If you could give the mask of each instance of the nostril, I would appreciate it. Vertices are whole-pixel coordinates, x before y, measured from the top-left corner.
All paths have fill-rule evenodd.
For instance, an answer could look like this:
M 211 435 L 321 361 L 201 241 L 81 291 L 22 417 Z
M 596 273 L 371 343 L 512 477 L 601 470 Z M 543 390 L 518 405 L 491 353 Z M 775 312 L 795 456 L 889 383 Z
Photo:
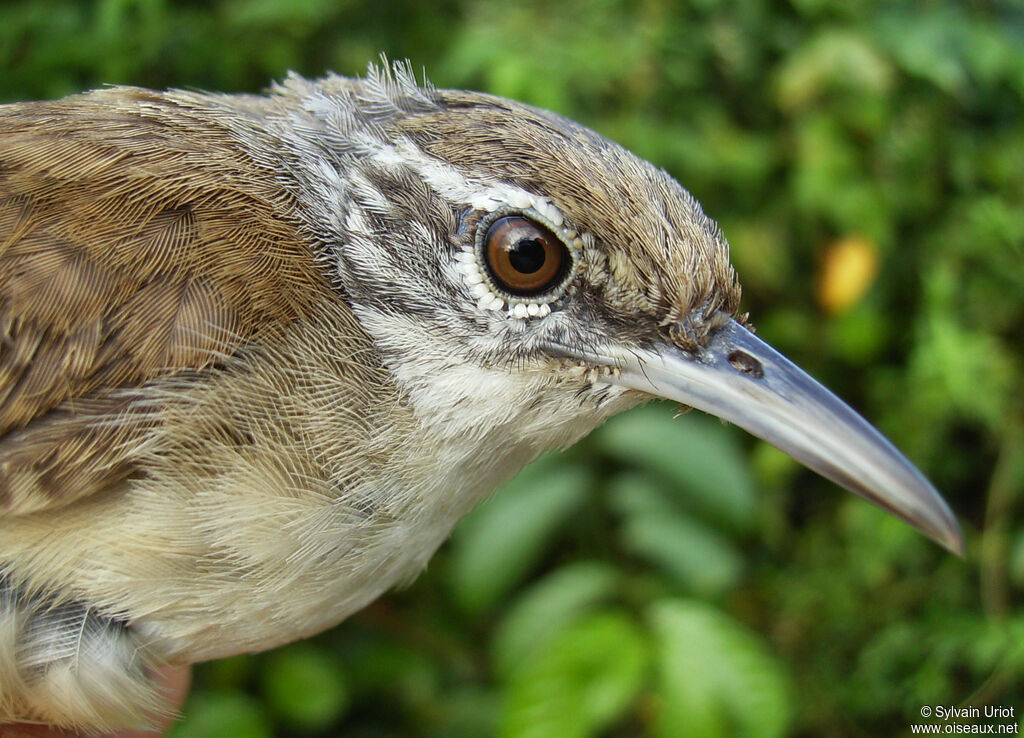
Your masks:
M 735 350 L 728 355 L 728 361 L 734 368 L 744 374 L 757 379 L 763 378 L 764 372 L 761 362 L 749 354 L 743 351 Z

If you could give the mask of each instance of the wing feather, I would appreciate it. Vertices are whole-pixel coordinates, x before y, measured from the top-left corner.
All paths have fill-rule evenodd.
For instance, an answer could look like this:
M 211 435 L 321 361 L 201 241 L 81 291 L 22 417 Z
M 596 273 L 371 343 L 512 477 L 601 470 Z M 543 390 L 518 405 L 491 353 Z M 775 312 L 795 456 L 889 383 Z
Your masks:
M 0 106 L 0 514 L 15 515 L 66 505 L 140 471 L 133 462 L 153 425 L 153 413 L 144 411 L 147 389 L 157 378 L 216 371 L 219 363 L 245 346 L 265 340 L 311 310 L 329 289 L 289 215 L 292 205 L 272 173 L 248 156 L 222 115 L 210 114 L 205 97 L 116 88 L 49 102 Z

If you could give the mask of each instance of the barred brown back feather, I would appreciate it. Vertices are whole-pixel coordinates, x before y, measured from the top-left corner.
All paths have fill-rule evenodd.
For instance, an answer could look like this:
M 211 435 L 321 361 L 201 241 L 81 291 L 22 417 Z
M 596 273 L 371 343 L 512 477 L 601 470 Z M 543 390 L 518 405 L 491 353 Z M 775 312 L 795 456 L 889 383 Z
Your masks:
M 0 511 L 19 514 L 65 504 L 92 493 L 132 472 L 131 455 L 150 424 L 125 398 L 144 396 L 147 381 L 178 372 L 208 369 L 224 357 L 311 312 L 329 288 L 314 267 L 309 245 L 301 241 L 286 214 L 291 205 L 270 171 L 255 167 L 216 120 L 198 116 L 182 104 L 143 90 L 121 89 L 95 92 L 65 101 L 0 106 L 0 290 Z M 80 118 L 91 121 L 88 127 L 71 124 Z

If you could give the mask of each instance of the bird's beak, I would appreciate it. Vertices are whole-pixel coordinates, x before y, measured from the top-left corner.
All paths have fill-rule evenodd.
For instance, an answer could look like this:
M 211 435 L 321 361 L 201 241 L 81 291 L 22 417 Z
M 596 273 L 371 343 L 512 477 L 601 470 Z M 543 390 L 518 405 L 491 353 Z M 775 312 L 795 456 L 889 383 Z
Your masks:
M 663 398 L 667 398 L 721 417 L 778 447 L 814 471 L 898 516 L 956 554 L 963 555 L 964 545 L 958 523 L 942 498 L 924 476 L 877 430 L 822 385 L 740 324 L 732 320 L 712 334 L 706 345 L 691 353 L 663 343 L 642 349 L 611 344 L 591 350 L 550 346 L 559 355 L 617 369 L 605 381 Z

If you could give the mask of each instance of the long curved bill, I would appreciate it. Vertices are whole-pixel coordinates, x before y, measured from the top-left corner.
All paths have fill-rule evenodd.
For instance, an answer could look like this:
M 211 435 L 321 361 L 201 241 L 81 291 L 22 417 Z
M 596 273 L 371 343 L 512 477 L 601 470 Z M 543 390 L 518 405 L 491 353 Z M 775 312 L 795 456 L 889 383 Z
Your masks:
M 706 346 L 691 354 L 666 344 L 645 349 L 628 348 L 611 344 L 592 351 L 552 345 L 551 349 L 564 356 L 619 369 L 606 381 L 691 406 L 722 418 L 771 443 L 819 474 L 896 515 L 954 553 L 964 555 L 963 539 L 955 517 L 934 488 L 912 464 L 870 424 L 810 376 L 734 320 L 714 332 Z

